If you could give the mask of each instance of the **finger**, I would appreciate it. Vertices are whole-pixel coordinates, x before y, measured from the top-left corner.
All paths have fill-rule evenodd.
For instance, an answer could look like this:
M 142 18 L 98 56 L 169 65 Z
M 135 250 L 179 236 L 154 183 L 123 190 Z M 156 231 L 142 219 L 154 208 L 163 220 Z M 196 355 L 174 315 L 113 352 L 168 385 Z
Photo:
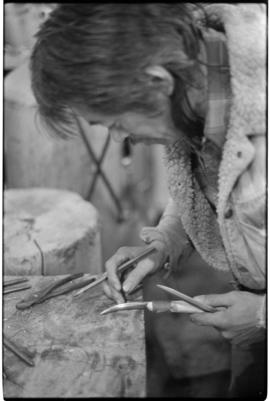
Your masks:
M 233 339 L 234 335 L 233 336 L 233 332 L 227 331 L 221 331 L 222 336 L 226 339 L 230 340 Z
M 218 294 L 200 295 L 193 298 L 196 300 L 203 303 L 207 304 L 211 306 L 229 306 L 233 304 L 234 302 L 234 297 L 232 292 L 228 292 L 230 293 Z
M 120 291 L 121 289 L 121 284 L 117 274 L 117 268 L 123 263 L 128 260 L 129 260 L 129 256 L 126 254 L 117 253 L 111 257 L 105 264 L 105 266 L 107 273 L 109 283 L 115 290 Z
M 113 300 L 117 303 L 123 303 L 124 301 L 124 299 L 120 292 L 116 291 L 115 289 L 111 287 L 105 282 L 103 284 L 103 289 L 105 293 L 108 297 L 109 298 Z
M 130 273 L 125 281 L 124 280 L 123 286 L 123 290 L 127 293 L 128 293 L 134 289 L 144 278 L 147 274 L 153 270 L 155 263 L 152 259 L 148 258 L 147 258 L 142 261 L 138 263 L 135 269 Z
M 198 313 L 190 315 L 190 317 L 191 321 L 199 325 L 206 326 L 213 326 L 217 328 L 220 328 L 224 326 L 224 316 L 223 312 L 216 312 L 214 313 Z
M 105 282 L 103 283 L 102 284 L 103 290 L 105 294 L 108 298 L 113 299 L 113 295 L 112 294 L 111 289 L 107 283 Z

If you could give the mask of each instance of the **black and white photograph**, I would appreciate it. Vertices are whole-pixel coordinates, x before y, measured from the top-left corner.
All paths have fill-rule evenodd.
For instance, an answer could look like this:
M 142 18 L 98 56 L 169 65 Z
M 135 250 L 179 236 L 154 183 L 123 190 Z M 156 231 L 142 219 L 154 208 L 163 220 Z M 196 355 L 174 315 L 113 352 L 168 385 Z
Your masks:
M 268 395 L 267 260 L 267 213 L 268 143 L 266 138 L 268 119 L 268 3 L 170 2 L 83 2 L 3 2 L 2 221 L 2 399 L 176 398 L 181 399 L 245 399 L 266 400 Z

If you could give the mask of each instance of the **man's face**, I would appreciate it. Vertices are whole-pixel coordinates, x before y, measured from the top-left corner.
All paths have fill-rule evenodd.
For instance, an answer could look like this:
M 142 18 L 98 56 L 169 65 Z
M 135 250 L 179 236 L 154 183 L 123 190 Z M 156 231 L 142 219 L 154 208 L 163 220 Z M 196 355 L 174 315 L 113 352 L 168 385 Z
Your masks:
M 157 116 L 151 117 L 135 112 L 128 112 L 115 116 L 110 116 L 88 111 L 80 114 L 92 125 L 102 125 L 108 128 L 108 130 L 114 140 L 120 142 L 128 137 L 133 144 L 139 143 L 143 143 L 147 145 L 156 144 L 164 144 L 164 145 L 172 143 L 177 139 L 177 133 L 169 113 L 169 108 L 165 108 L 163 112 Z

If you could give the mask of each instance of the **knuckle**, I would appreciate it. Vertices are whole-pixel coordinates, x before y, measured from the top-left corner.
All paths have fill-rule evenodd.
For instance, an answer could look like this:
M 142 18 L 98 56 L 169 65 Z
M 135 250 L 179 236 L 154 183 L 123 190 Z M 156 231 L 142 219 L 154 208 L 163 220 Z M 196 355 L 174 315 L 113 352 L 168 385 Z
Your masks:
M 231 333 L 227 331 L 222 331 L 221 333 L 224 338 L 227 339 L 231 339 L 232 337 Z
M 190 320 L 195 323 L 198 323 L 200 320 L 199 316 L 196 314 L 192 314 L 192 316 Z
M 138 264 L 138 269 L 142 270 L 140 271 L 145 271 L 152 270 L 156 263 L 156 259 L 149 257 L 147 258 L 146 258 Z
M 125 246 L 123 246 L 119 248 L 116 253 L 117 255 L 122 256 L 122 255 L 127 253 L 129 249 L 129 247 Z
M 108 260 L 107 261 L 105 264 L 105 268 L 107 271 L 108 272 L 109 272 L 114 269 L 115 269 L 116 266 L 114 261 L 113 257 Z
M 157 249 L 157 251 L 162 252 L 164 251 L 165 246 L 164 242 L 163 242 L 159 240 L 155 240 L 150 243 L 152 244 L 148 246 L 151 247 L 149 246 L 153 247 Z

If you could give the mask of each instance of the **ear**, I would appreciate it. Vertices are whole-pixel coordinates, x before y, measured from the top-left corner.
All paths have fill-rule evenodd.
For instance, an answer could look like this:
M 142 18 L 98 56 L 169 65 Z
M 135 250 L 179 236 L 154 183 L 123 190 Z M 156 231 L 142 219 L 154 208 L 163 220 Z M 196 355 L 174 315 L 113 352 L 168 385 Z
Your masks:
M 145 71 L 150 77 L 152 81 L 152 84 L 155 85 L 160 86 L 161 90 L 163 90 L 167 96 L 169 96 L 173 93 L 174 87 L 174 79 L 170 72 L 165 68 L 159 65 L 154 65 L 146 68 Z

